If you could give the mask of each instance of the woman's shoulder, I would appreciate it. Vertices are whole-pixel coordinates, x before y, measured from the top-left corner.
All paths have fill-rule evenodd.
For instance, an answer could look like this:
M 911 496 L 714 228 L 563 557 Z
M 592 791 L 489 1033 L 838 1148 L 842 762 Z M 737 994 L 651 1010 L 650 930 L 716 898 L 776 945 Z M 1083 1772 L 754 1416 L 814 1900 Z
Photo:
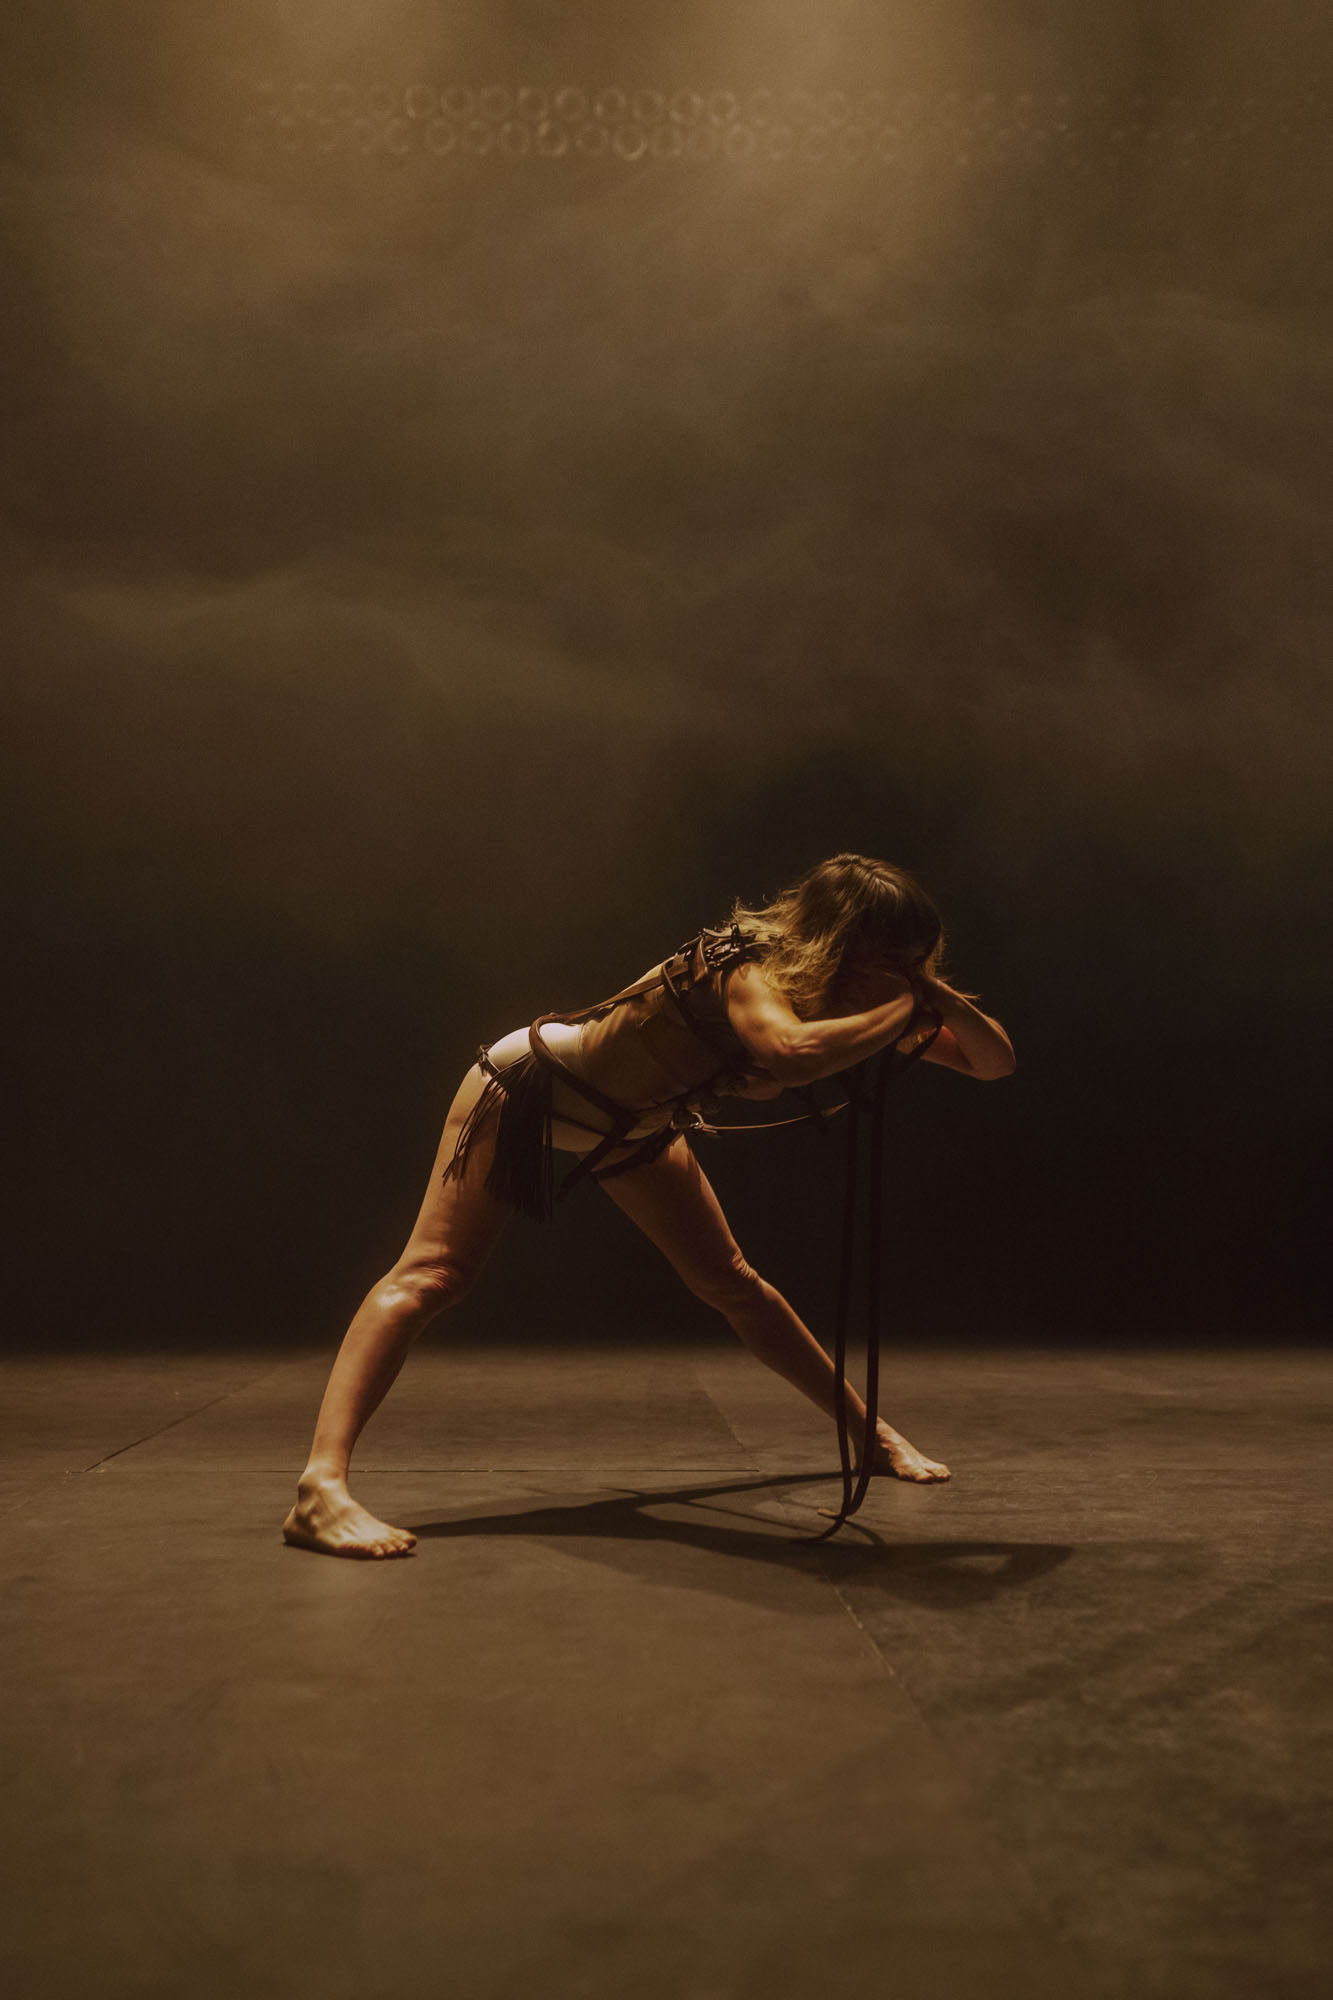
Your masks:
M 758 936 L 733 923 L 705 929 L 684 944 L 665 961 L 662 969 L 664 984 L 678 997 L 692 993 L 701 998 L 710 993 L 720 997 L 731 975 L 741 967 L 759 961 L 765 949 Z
M 767 953 L 770 941 L 757 927 L 733 921 L 724 925 L 704 930 L 700 939 L 705 962 L 710 972 L 727 973 L 745 964 L 759 962 Z

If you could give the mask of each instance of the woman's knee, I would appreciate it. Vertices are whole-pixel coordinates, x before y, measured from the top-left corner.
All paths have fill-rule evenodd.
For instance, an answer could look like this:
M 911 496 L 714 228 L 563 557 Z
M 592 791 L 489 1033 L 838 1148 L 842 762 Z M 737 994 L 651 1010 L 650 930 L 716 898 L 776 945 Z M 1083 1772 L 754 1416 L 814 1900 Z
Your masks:
M 738 1248 L 725 1264 L 689 1276 L 690 1289 L 702 1300 L 726 1316 L 741 1312 L 757 1303 L 763 1296 L 764 1282 Z
M 474 1275 L 458 1263 L 445 1257 L 400 1263 L 385 1276 L 378 1289 L 381 1303 L 390 1309 L 410 1316 L 423 1326 L 441 1312 L 457 1303 L 471 1287 Z

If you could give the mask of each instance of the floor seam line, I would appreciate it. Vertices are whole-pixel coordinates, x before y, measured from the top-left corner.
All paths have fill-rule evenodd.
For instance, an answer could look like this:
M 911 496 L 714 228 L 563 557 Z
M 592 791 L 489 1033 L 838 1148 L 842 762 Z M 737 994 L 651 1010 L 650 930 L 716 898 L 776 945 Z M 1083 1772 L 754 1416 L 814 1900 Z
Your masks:
M 829 1572 L 820 1553 L 819 1568 L 849 1618 L 875 1654 L 885 1676 L 908 1706 L 943 1762 L 949 1767 L 963 1791 L 974 1801 L 976 1823 L 982 1831 L 996 1879 L 1023 1926 L 1078 1960 L 1082 1954 L 1079 1941 L 1065 1932 L 1026 1863 L 1008 1850 L 991 1817 L 985 1789 L 957 1759 L 923 1712 L 905 1681 L 897 1674 L 884 1651 L 855 1610 L 839 1582 Z
M 277 1373 L 283 1364 L 279 1365 L 226 1390 L 126 1444 L 119 1447 L 80 1469 L 78 1476 L 82 1477 L 124 1454 L 133 1450 L 222 1402 L 230 1396 L 238 1394 Z
M 572 1466 L 565 1464 L 434 1466 L 393 1466 L 357 1465 L 357 1478 L 410 1476 L 439 1478 L 560 1474 L 573 1478 L 604 1478 L 614 1484 L 623 1484 L 624 1473 L 649 1471 L 655 1479 L 692 1478 L 700 1473 L 757 1476 L 760 1469 L 750 1464 L 729 1465 L 713 1463 L 672 1467 L 662 1472 L 636 1464 L 608 1466 Z M 224 1473 L 237 1476 L 284 1476 L 299 1474 L 302 1467 L 293 1460 L 285 1465 L 242 1465 L 214 1459 L 208 1464 L 194 1468 L 204 1473 Z M 129 1443 L 73 1476 L 81 1476 L 136 1446 Z M 177 1474 L 182 1470 L 181 1461 L 168 1461 L 153 1468 Z M 135 1442 L 144 1443 L 174 1427 L 174 1423 Z M 59 1476 L 36 1474 L 30 1476 Z
M 821 1573 L 846 1614 L 874 1655 L 885 1677 L 896 1682 L 898 1677 L 884 1650 L 875 1639 L 869 1628 L 857 1613 L 849 1598 L 837 1580 L 828 1569 L 820 1554 L 817 1561 Z
M 698 1360 L 689 1364 L 689 1372 L 697 1389 L 714 1412 L 718 1420 L 732 1438 L 748 1470 L 758 1473 L 763 1471 L 756 1452 L 745 1445 L 712 1391 L 701 1377 Z

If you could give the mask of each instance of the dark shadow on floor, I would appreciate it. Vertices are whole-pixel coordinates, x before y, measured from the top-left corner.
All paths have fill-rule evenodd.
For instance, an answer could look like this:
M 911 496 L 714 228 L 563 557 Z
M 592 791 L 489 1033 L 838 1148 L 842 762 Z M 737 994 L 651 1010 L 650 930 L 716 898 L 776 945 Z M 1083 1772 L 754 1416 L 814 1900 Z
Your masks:
M 829 1475 L 821 1473 L 651 1490 L 634 1490 L 584 1501 L 412 1524 L 421 1540 L 487 1536 L 547 1537 L 588 1543 L 587 1556 L 617 1569 L 642 1573 L 642 1556 L 634 1546 L 650 1542 L 678 1545 L 728 1560 L 734 1568 L 735 1588 L 728 1588 L 716 1565 L 696 1579 L 674 1575 L 672 1581 L 740 1597 L 750 1594 L 746 1571 L 755 1564 L 814 1571 L 835 1584 L 845 1581 L 938 1610 L 967 1610 L 1035 1581 L 1074 1555 L 1073 1545 L 990 1541 L 891 1542 L 858 1520 L 841 1530 L 847 1540 L 819 1541 L 820 1526 L 803 1533 L 800 1527 L 719 1503 L 729 1496 L 784 1492 L 805 1484 L 827 1484 Z M 728 1526 L 719 1517 L 728 1514 L 744 1525 Z

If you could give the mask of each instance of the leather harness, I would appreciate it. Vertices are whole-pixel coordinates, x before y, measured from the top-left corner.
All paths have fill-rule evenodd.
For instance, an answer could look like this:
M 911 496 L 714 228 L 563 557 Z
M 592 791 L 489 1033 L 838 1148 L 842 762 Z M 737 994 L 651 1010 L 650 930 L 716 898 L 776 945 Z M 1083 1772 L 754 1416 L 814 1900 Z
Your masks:
M 444 1178 L 461 1174 L 481 1117 L 499 1097 L 502 1122 L 486 1186 L 540 1220 L 583 1179 L 604 1180 L 633 1170 L 659 1156 L 681 1132 L 735 1132 L 811 1123 L 822 1129 L 830 1112 L 847 1111 L 844 1196 L 834 1330 L 835 1414 L 843 1490 L 840 1508 L 815 1540 L 830 1538 L 861 1507 L 872 1473 L 876 1444 L 882 1322 L 885 1103 L 888 1087 L 925 1054 L 942 1029 L 938 1018 L 920 1043 L 904 1055 L 891 1046 L 846 1072 L 844 1103 L 822 1108 L 810 1088 L 799 1091 L 808 1108 L 796 1117 L 721 1126 L 704 1123 L 694 1104 L 739 1075 L 734 1033 L 701 1016 L 690 995 L 706 981 L 762 954 L 756 941 L 736 925 L 703 931 L 673 954 L 655 974 L 578 1013 L 543 1015 L 529 1027 L 529 1053 L 501 1069 L 483 1046 L 477 1060 L 490 1081 L 468 1116 Z M 630 1000 L 665 990 L 684 1024 L 719 1060 L 719 1071 L 675 1100 L 668 1120 L 619 1161 L 608 1161 L 643 1115 L 607 1096 L 565 1063 L 543 1038 L 542 1030 L 553 1025 L 574 1026 L 599 1018 Z M 611 1122 L 596 1146 L 578 1160 L 554 1189 L 550 1137 L 550 1079 L 556 1076 Z M 860 1466 L 853 1468 L 848 1420 L 846 1368 L 858 1244 L 865 1243 L 866 1433 Z M 526 1172 L 519 1156 L 533 1153 Z M 513 1157 L 502 1165 L 502 1148 Z

